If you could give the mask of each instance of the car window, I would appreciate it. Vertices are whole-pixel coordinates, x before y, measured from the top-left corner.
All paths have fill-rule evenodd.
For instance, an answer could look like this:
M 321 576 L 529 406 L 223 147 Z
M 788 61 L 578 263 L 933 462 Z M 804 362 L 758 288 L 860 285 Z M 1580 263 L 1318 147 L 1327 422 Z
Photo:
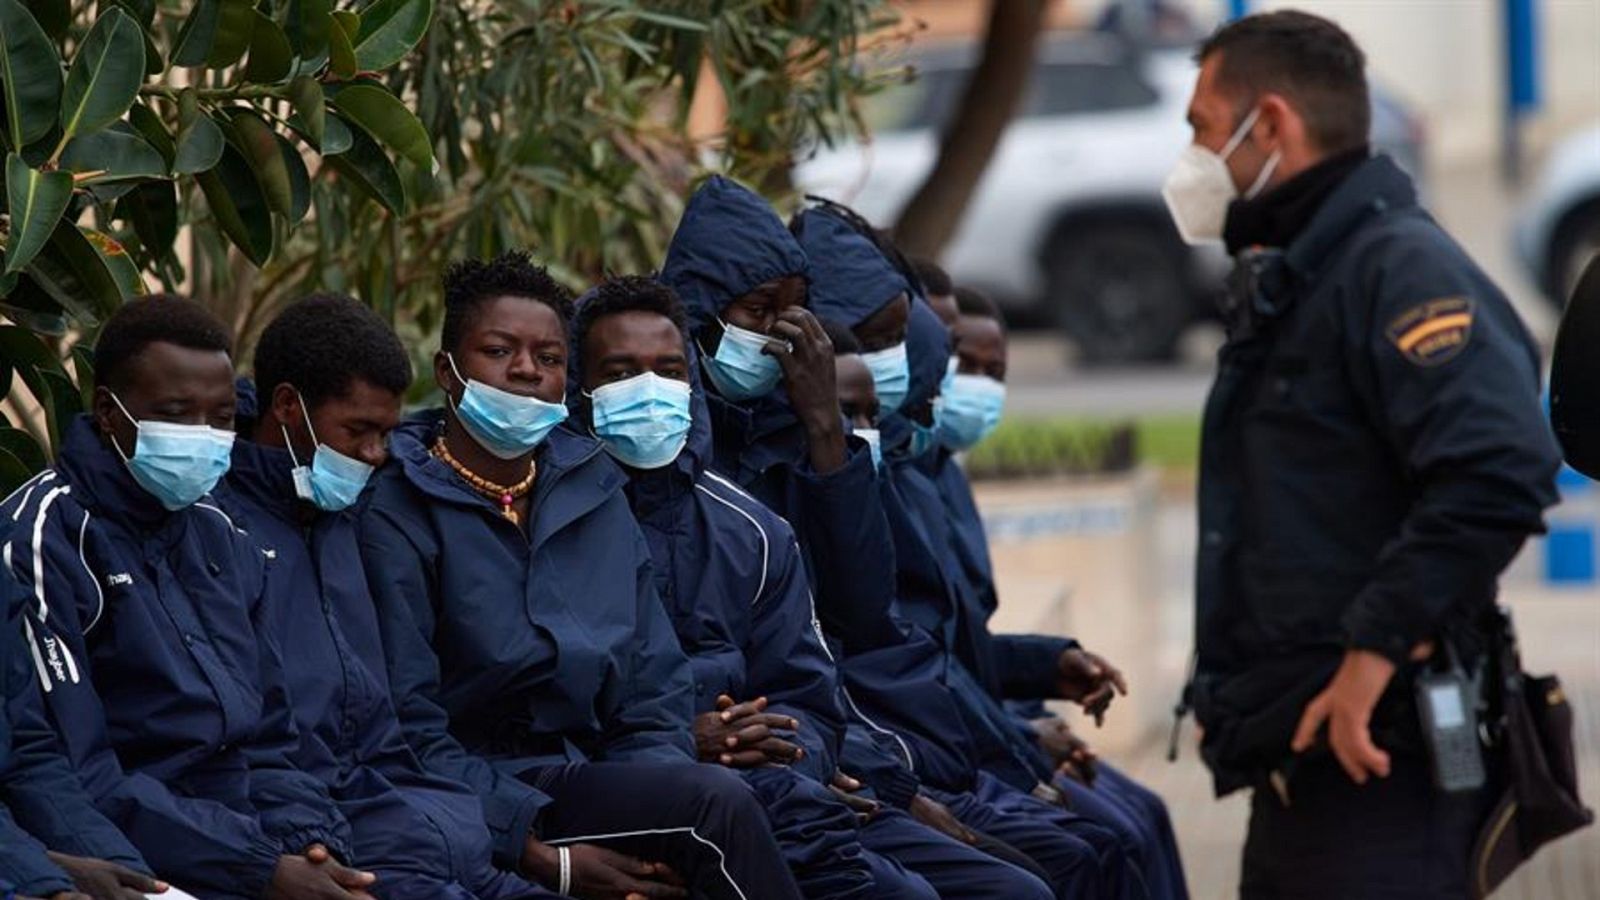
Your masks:
M 1158 95 L 1133 66 L 1098 63 L 1065 62 L 1040 64 L 1034 71 L 1020 117 L 1030 118 L 1110 112 L 1140 108 L 1158 103 Z M 964 68 L 921 68 L 915 80 L 892 87 L 869 98 L 864 107 L 865 120 L 874 133 L 886 133 L 922 129 L 942 130 L 958 102 L 970 71 Z

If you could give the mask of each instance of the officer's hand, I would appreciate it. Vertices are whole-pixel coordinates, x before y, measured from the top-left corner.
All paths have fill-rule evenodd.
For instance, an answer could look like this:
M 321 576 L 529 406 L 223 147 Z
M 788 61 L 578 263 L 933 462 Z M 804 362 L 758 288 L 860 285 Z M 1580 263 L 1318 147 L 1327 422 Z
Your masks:
M 829 786 L 832 792 L 854 813 L 862 824 L 869 822 L 881 811 L 881 805 L 877 801 L 861 796 L 857 793 L 863 786 L 860 781 L 837 769 Z
M 1060 698 L 1079 703 L 1087 713 L 1094 717 L 1097 726 L 1101 725 L 1106 711 L 1116 694 L 1127 695 L 1128 689 L 1125 679 L 1119 670 L 1097 655 L 1081 648 L 1071 648 L 1063 652 L 1057 660 L 1057 690 Z
M 1390 756 L 1372 742 L 1369 726 L 1371 714 L 1394 672 L 1395 665 L 1382 655 L 1370 651 L 1353 649 L 1346 652 L 1340 666 L 1327 686 L 1307 705 L 1295 733 L 1291 746 L 1297 754 L 1312 747 L 1323 721 L 1328 723 L 1328 742 L 1340 764 L 1355 783 L 1363 786 L 1370 776 L 1387 777 L 1390 771 Z
M 925 794 L 919 793 L 912 800 L 907 811 L 920 823 L 969 846 L 975 845 L 978 841 L 978 835 L 959 821 L 947 807 Z
M 693 730 L 700 761 L 717 763 L 734 768 L 748 768 L 766 764 L 789 765 L 804 758 L 804 749 L 779 734 L 786 733 L 791 736 L 800 724 L 790 716 L 764 713 L 768 701 L 763 697 L 744 703 L 737 703 L 725 693 L 717 698 L 716 711 L 701 714 L 694 719 Z
M 688 894 L 680 877 L 663 863 L 648 862 L 595 845 L 578 844 L 569 846 L 570 864 L 570 895 L 588 900 L 651 900 L 655 898 L 687 898 Z M 559 888 L 559 849 L 530 837 L 524 850 L 523 871 L 548 888 Z
M 146 894 L 158 894 L 167 891 L 168 885 L 154 878 L 108 861 L 95 858 L 73 856 L 55 852 L 47 852 L 48 858 L 71 877 L 76 889 L 94 900 L 142 900 Z
M 787 394 L 798 419 L 805 426 L 812 465 L 819 474 L 827 474 L 845 465 L 846 454 L 831 342 L 815 316 L 802 307 L 789 307 L 780 312 L 769 335 L 776 340 L 769 343 L 764 351 L 777 358 L 782 370 Z
M 280 856 L 265 896 L 269 900 L 371 900 L 372 896 L 366 889 L 376 882 L 376 875 L 347 868 L 334 861 L 320 845 L 314 845 L 303 855 Z

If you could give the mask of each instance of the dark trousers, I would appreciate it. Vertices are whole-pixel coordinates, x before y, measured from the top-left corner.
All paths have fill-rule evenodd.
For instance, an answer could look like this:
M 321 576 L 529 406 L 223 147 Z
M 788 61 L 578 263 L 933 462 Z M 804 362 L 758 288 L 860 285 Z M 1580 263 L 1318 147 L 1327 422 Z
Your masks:
M 1425 757 L 1396 754 L 1391 755 L 1391 774 L 1358 787 L 1331 756 L 1309 758 L 1299 763 L 1289 782 L 1289 804 L 1286 808 L 1275 791 L 1266 785 L 1254 790 L 1249 831 L 1244 851 L 1241 896 L 1244 900 L 1361 898 L 1365 900 L 1456 900 L 1470 896 L 1468 874 L 1470 848 L 1484 808 L 1483 792 L 1447 795 L 1435 791 Z
M 1097 896 L 1111 900 L 1149 900 L 1150 895 L 1137 862 L 1114 832 L 1077 812 L 1039 799 L 1017 789 L 986 772 L 979 772 L 974 793 L 979 799 L 1005 814 L 1024 817 L 1031 821 L 1048 823 L 1079 840 L 1093 849 L 1098 862 L 1100 887 Z
M 1187 900 L 1186 882 L 1175 837 L 1165 805 L 1157 796 L 1104 761 L 1096 764 L 1097 777 L 1092 787 L 1062 776 L 1055 779 L 1055 784 L 1067 797 L 1072 810 L 1115 833 L 1132 863 L 1137 866 L 1152 900 Z
M 760 802 L 741 776 L 728 768 L 699 764 L 592 763 L 563 766 L 538 771 L 535 785 L 553 798 L 537 825 L 540 838 L 550 844 L 599 844 L 645 860 L 664 862 L 686 879 L 693 897 L 714 900 L 801 900 L 801 895 L 777 845 Z
M 1030 814 L 1013 809 L 1005 810 L 981 800 L 972 793 L 931 792 L 965 825 L 1006 843 L 1026 855 L 1045 872 L 1057 900 L 1074 900 L 1103 897 L 1099 855 L 1093 847 L 1046 817 L 1050 811 L 1040 802 L 1036 813 Z
M 861 841 L 869 850 L 896 863 L 923 879 L 934 891 L 931 897 L 967 900 L 1050 900 L 1054 895 L 1048 886 L 1028 872 L 924 826 L 900 809 L 884 808 L 861 828 Z M 903 896 L 886 892 L 885 897 Z

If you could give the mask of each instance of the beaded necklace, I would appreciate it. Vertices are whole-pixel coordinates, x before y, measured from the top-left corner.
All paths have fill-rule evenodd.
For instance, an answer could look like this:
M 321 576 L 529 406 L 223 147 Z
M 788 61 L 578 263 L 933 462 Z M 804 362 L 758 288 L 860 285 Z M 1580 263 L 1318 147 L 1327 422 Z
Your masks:
M 431 454 L 448 465 L 469 487 L 500 505 L 502 515 L 513 524 L 520 525 L 520 518 L 512 506 L 515 500 L 527 494 L 532 487 L 536 478 L 537 466 L 533 460 L 529 459 L 529 473 L 523 480 L 513 485 L 501 485 L 483 478 L 472 472 L 449 452 L 444 436 L 440 434 L 431 448 Z

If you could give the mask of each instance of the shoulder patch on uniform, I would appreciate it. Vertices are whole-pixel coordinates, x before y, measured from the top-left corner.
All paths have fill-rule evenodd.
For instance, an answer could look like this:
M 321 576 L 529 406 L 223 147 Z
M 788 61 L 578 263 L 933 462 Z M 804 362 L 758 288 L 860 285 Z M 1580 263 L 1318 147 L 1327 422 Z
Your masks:
M 1407 360 L 1418 366 L 1430 367 L 1440 365 L 1456 357 L 1470 342 L 1476 305 L 1468 297 L 1446 297 L 1431 300 L 1415 305 L 1391 321 L 1386 329 L 1386 335 Z

